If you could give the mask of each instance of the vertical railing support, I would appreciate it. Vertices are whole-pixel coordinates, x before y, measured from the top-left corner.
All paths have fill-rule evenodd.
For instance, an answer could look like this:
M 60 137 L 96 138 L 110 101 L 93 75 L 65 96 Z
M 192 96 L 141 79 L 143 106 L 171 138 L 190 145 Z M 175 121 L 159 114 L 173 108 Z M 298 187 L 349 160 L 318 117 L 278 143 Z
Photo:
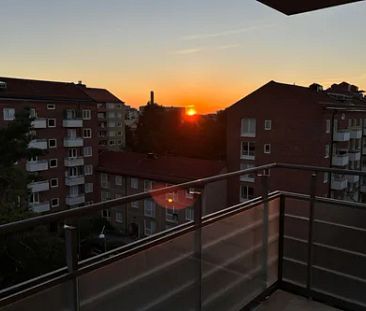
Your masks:
M 267 175 L 264 171 L 261 177 L 262 185 L 262 189 L 263 195 L 262 193 L 263 205 L 263 218 L 262 220 L 263 224 L 263 228 L 262 235 L 263 233 L 262 242 L 262 256 L 261 261 L 262 269 L 262 273 L 264 284 L 264 288 L 267 289 L 268 277 L 268 248 L 269 226 L 269 206 L 268 202 L 269 184 L 268 176 Z
M 202 231 L 201 227 L 202 221 L 203 196 L 203 190 L 202 189 L 194 192 L 195 203 L 194 210 L 194 223 L 195 227 L 194 242 L 194 256 L 196 264 L 196 280 L 195 284 L 196 302 L 196 310 L 202 310 Z
M 73 311 L 79 311 L 79 302 L 78 281 L 77 277 L 75 274 L 78 268 L 78 256 L 77 252 L 78 248 L 78 231 L 76 227 L 67 225 L 64 225 L 65 236 L 66 256 L 66 261 L 68 269 L 69 274 L 72 275 L 72 287 Z
M 285 216 L 285 208 L 286 200 L 285 196 L 281 193 L 280 200 L 279 221 L 279 231 L 278 258 L 278 280 L 281 286 L 283 279 L 283 267 L 284 247 L 284 236 Z
M 315 204 L 316 186 L 317 176 L 316 172 L 313 172 L 311 178 L 310 191 L 309 212 L 308 235 L 308 242 L 307 265 L 307 292 L 308 298 L 312 297 L 311 293 L 312 279 L 312 273 L 313 251 L 313 243 L 314 235 L 313 237 L 314 223 L 314 210 Z

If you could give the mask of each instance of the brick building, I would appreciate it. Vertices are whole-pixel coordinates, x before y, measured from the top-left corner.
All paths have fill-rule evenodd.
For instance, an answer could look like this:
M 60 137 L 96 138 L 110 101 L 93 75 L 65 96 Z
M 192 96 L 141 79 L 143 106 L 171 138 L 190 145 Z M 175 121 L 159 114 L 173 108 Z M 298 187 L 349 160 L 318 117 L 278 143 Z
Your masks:
M 124 148 L 126 143 L 125 140 L 125 109 L 124 102 L 105 89 L 85 87 L 85 85 L 79 84 L 83 91 L 97 103 L 97 110 L 98 124 L 99 128 L 97 133 L 99 149 L 102 150 L 120 150 Z
M 304 87 L 279 83 L 271 81 L 227 109 L 227 163 L 229 171 L 237 170 L 274 162 L 281 162 L 349 169 L 366 169 L 366 149 L 362 152 L 362 147 L 366 145 L 366 141 L 363 135 L 363 129 L 366 125 L 366 102 L 361 91 L 356 87 L 344 82 L 340 84 L 335 84 L 325 92 L 319 84 L 314 84 L 309 87 Z M 365 201 L 364 192 L 364 181 L 354 176 L 346 176 L 322 174 L 317 177 L 317 195 L 327 196 L 354 201 Z M 247 200 L 261 194 L 261 181 L 257 176 L 249 175 L 228 181 L 228 198 L 230 203 Z M 271 176 L 271 188 L 302 192 L 308 192 L 310 180 L 309 173 L 304 173 L 302 177 L 296 171 L 285 171 L 287 178 L 279 178 L 279 174 L 285 173 L 276 171 Z
M 34 173 L 37 177 L 37 182 L 33 182 L 29 186 L 31 194 L 29 201 L 30 207 L 36 212 L 43 212 L 79 206 L 90 202 L 97 201 L 98 196 L 95 190 L 96 177 L 94 172 L 98 162 L 98 130 L 97 107 L 98 100 L 84 92 L 77 84 L 71 83 L 18 79 L 0 77 L 0 109 L 1 113 L 0 126 L 5 126 L 14 119 L 15 113 L 27 107 L 31 109 L 31 113 L 34 118 L 32 131 L 35 138 L 29 146 L 45 150 L 45 154 L 33 159 L 28 159 L 18 165 L 23 165 L 28 172 Z
M 108 200 L 189 181 L 225 172 L 225 166 L 223 162 L 202 160 L 188 158 L 167 156 L 157 156 L 153 154 L 146 154 L 130 152 L 121 152 L 105 151 L 100 154 L 100 160 L 98 169 L 100 186 L 100 201 Z M 140 237 L 164 230 L 193 219 L 193 210 L 194 198 L 190 191 L 182 190 L 171 194 L 138 201 L 112 210 L 103 212 L 103 216 L 109 219 L 112 224 L 122 232 Z M 204 213 L 212 212 L 226 207 L 226 181 L 221 181 L 205 186 L 203 197 L 203 209 Z

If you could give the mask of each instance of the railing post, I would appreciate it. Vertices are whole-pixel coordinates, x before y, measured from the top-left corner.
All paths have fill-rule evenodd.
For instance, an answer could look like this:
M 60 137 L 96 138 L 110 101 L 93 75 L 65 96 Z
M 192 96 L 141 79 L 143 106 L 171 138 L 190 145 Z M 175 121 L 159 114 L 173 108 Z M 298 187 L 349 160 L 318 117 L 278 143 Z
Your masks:
M 261 178 L 262 184 L 262 189 L 263 195 L 262 193 L 263 205 L 263 218 L 262 220 L 263 224 L 263 228 L 262 235 L 263 233 L 262 242 L 262 256 L 261 261 L 262 269 L 262 273 L 265 289 L 267 288 L 268 276 L 268 246 L 269 224 L 269 213 L 268 200 L 269 186 L 269 182 L 267 174 L 263 171 Z
M 316 172 L 313 172 L 311 178 L 310 191 L 309 212 L 308 235 L 308 243 L 307 266 L 307 294 L 309 298 L 311 298 L 312 272 L 313 250 L 313 246 L 314 214 L 315 199 L 316 191 L 316 186 L 317 176 Z
M 285 215 L 285 208 L 286 200 L 285 196 L 281 193 L 280 200 L 279 223 L 279 234 L 278 255 L 278 280 L 281 286 L 283 279 L 283 267 L 284 247 L 284 235 Z
M 201 228 L 202 220 L 203 195 L 203 188 L 198 191 L 194 192 L 195 203 L 194 210 L 194 223 L 195 227 L 194 242 L 194 255 L 196 266 L 196 280 L 195 284 L 196 302 L 196 310 L 202 310 L 202 232 Z
M 66 256 L 66 261 L 68 269 L 69 274 L 72 275 L 72 287 L 73 311 L 79 311 L 79 299 L 78 284 L 78 280 L 75 274 L 78 268 L 78 257 L 77 253 L 78 245 L 78 231 L 76 227 L 67 225 L 64 225 L 65 236 Z

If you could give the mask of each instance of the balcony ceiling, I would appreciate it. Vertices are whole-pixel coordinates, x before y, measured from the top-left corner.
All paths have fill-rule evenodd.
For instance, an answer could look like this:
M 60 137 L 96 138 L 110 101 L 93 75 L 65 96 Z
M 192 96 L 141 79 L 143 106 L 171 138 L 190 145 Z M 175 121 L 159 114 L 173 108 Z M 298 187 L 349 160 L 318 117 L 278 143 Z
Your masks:
M 321 9 L 333 6 L 347 4 L 362 1 L 364 0 L 256 0 L 271 7 L 287 15 L 291 15 Z

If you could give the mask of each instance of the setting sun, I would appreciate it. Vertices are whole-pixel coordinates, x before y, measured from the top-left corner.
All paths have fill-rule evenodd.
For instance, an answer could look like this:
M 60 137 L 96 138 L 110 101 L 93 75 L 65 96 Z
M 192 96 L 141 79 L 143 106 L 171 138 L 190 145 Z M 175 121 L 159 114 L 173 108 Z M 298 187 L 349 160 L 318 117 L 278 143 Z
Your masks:
M 186 115 L 191 116 L 193 116 L 197 114 L 197 113 L 196 109 L 192 106 L 190 106 L 186 108 Z

